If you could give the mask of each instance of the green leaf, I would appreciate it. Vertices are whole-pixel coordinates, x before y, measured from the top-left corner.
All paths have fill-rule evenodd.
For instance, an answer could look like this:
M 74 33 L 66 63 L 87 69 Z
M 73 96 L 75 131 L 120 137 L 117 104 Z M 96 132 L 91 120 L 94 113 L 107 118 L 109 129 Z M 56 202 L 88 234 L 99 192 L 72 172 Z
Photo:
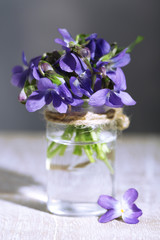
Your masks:
M 103 56 L 100 60 L 104 62 L 110 60 L 108 59 L 112 58 L 112 52 L 109 53 Z
M 36 80 L 34 78 L 31 83 L 27 80 L 25 83 L 24 87 L 24 91 L 28 98 L 32 93 L 33 91 L 37 90 Z
M 136 44 L 137 44 L 143 41 L 144 37 L 142 36 L 137 36 L 136 40 L 129 45 L 127 51 L 125 52 L 130 53 L 132 51 Z
M 76 46 L 75 42 L 71 41 L 69 43 L 69 48 L 74 48 L 75 44 Z
M 53 83 L 57 85 L 57 86 L 61 85 L 64 81 L 64 78 L 60 75 L 56 73 L 53 71 L 48 71 L 45 73 L 45 77 L 49 78 L 52 82 Z
M 116 44 L 115 47 L 107 54 L 100 58 L 100 60 L 104 62 L 109 60 L 110 59 L 114 56 L 115 56 L 116 52 L 117 52 L 117 48 L 118 48 Z
M 53 63 L 54 65 L 56 61 L 57 63 L 57 61 L 61 56 L 63 53 L 63 51 L 54 51 L 51 53 L 46 53 L 46 57 L 45 60 L 52 65 Z
M 90 36 L 89 35 L 83 34 L 78 34 L 76 37 L 76 42 L 79 44 L 83 44 L 87 41 L 86 40 L 85 41 L 86 37 Z

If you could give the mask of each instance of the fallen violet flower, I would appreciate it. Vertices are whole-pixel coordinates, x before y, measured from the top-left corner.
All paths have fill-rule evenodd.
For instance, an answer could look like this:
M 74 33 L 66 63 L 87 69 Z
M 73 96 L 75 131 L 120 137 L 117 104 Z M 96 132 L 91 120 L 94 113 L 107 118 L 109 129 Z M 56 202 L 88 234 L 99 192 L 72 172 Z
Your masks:
M 134 202 L 138 197 L 138 193 L 135 188 L 130 188 L 125 192 L 121 201 L 119 201 L 112 197 L 107 195 L 101 195 L 98 200 L 98 204 L 103 208 L 107 209 L 108 211 L 98 219 L 100 223 L 105 223 L 117 218 L 122 217 L 123 221 L 126 223 L 131 224 L 135 224 L 139 222 L 138 217 L 140 217 L 142 214 L 142 210 L 137 207 L 134 203 Z

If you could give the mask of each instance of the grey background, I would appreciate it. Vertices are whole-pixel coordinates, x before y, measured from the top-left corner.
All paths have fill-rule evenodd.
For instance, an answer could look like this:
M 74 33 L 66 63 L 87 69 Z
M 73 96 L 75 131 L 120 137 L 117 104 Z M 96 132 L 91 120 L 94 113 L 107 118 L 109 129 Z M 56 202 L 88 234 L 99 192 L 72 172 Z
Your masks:
M 24 1 L 20 0 L 0 0 L 0 21 L 1 25 L 0 42 L 0 72 L 0 130 L 7 131 L 28 130 L 44 130 L 45 124 L 40 113 L 28 113 L 23 105 L 17 102 L 18 90 L 10 84 L 11 72 L 12 67 L 21 63 L 21 53 L 24 49 L 28 60 L 33 57 L 37 56 L 46 51 L 51 51 L 59 46 L 53 42 L 55 38 L 60 36 L 56 28 L 67 28 L 73 37 L 79 33 L 89 33 L 96 32 L 100 37 L 104 38 L 109 42 L 117 41 L 120 46 L 126 46 L 131 42 L 139 35 L 143 35 L 145 39 L 141 44 L 137 45 L 131 55 L 132 59 L 131 63 L 123 69 L 127 78 L 128 91 L 137 102 L 137 105 L 126 109 L 126 111 L 131 118 L 131 123 L 130 127 L 127 131 L 139 133 L 149 132 L 156 133 L 160 132 L 160 119 L 159 102 L 160 80 L 159 76 L 160 68 L 159 48 L 160 42 L 159 22 L 160 8 L 160 0 L 136 0 L 132 1 L 126 0 L 105 0 L 91 1 L 87 0 L 83 1 L 73 0 L 56 0 L 52 1 L 48 0 L 43 1 L 33 0 Z

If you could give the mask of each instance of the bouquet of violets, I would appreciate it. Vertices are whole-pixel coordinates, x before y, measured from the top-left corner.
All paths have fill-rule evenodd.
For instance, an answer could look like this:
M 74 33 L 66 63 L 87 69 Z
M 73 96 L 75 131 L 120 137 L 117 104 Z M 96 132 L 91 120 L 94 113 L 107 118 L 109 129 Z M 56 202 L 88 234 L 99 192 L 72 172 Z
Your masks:
M 33 112 L 40 109 L 44 106 L 52 103 L 56 110 L 61 113 L 66 113 L 69 105 L 74 106 L 82 104 L 85 99 L 89 99 L 89 104 L 93 106 L 101 106 L 105 105 L 116 108 L 126 105 L 133 105 L 136 103 L 126 91 L 126 81 L 125 76 L 121 68 L 127 65 L 130 61 L 130 53 L 135 44 L 141 41 L 142 37 L 137 37 L 136 41 L 126 48 L 119 48 L 116 42 L 110 45 L 105 39 L 98 38 L 96 32 L 90 35 L 78 34 L 74 40 L 66 29 L 58 29 L 64 40 L 58 38 L 54 41 L 62 46 L 63 51 L 54 51 L 51 53 L 46 53 L 41 56 L 36 57 L 27 62 L 24 52 L 22 54 L 22 59 L 24 66 L 15 66 L 12 71 L 13 75 L 11 80 L 12 84 L 22 89 L 19 97 L 19 101 L 25 104 L 28 111 Z
M 55 109 L 60 113 L 66 113 L 71 106 L 75 107 L 83 104 L 84 100 L 88 99 L 88 104 L 95 107 L 107 106 L 114 108 L 120 108 L 126 105 L 135 105 L 135 101 L 126 91 L 126 80 L 122 68 L 130 62 L 130 53 L 134 46 L 142 40 L 142 36 L 138 36 L 137 38 L 132 44 L 125 48 L 119 48 L 117 43 L 109 44 L 106 40 L 99 38 L 96 33 L 88 35 L 82 34 L 77 35 L 74 40 L 66 29 L 59 29 L 59 33 L 61 34 L 63 39 L 56 38 L 54 41 L 62 46 L 62 50 L 44 54 L 34 58 L 28 62 L 24 53 L 22 55 L 23 66 L 15 66 L 12 71 L 12 84 L 22 89 L 19 95 L 19 101 L 24 104 L 29 112 L 34 112 L 40 109 L 46 105 L 52 104 Z M 106 157 L 102 156 L 105 148 L 100 144 L 92 149 L 88 146 L 84 149 L 91 162 L 93 162 L 93 152 L 96 152 L 99 158 L 106 161 Z M 48 149 L 48 157 L 54 156 L 54 153 L 57 153 L 57 146 L 56 148 L 53 143 Z M 63 136 L 73 136 L 73 130 L 70 125 Z M 82 154 L 78 147 L 74 152 L 74 154 Z M 78 130 L 75 137 L 77 140 L 79 135 Z M 93 140 L 93 134 L 91 134 L 89 138 Z M 62 144 L 60 153 L 63 150 L 64 146 Z M 94 138 L 98 138 L 98 132 Z

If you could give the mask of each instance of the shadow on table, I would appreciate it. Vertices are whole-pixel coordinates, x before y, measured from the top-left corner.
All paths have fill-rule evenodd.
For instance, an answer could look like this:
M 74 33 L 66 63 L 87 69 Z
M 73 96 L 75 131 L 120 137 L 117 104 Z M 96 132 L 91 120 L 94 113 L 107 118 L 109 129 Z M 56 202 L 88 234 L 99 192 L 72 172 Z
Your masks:
M 30 176 L 25 175 L 12 171 L 6 169 L 0 168 L 0 199 L 12 202 L 17 204 L 36 209 L 41 211 L 48 212 L 46 208 L 46 202 L 43 201 L 39 199 L 34 199 L 23 194 L 19 192 L 19 189 L 23 187 L 27 187 L 32 186 L 32 187 L 37 186 L 41 187 L 41 185 L 43 189 L 42 183 L 39 182 L 35 180 Z M 33 188 L 31 188 L 33 192 L 32 194 L 33 196 L 34 192 Z

